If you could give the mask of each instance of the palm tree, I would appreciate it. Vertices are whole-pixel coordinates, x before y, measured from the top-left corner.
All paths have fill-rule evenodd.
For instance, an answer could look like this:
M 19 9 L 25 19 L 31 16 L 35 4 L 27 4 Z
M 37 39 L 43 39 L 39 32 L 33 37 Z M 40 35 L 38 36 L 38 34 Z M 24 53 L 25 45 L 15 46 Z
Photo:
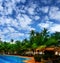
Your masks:
M 12 54 L 17 54 L 15 53 L 17 49 L 16 48 L 16 44 L 10 44 L 9 47 L 9 53 Z
M 3 42 L 0 42 L 0 53 L 3 54 L 4 48 Z
M 52 34 L 52 37 L 57 41 L 56 46 L 59 46 L 60 44 L 60 32 L 54 32 L 56 33 Z
M 12 45 L 14 41 L 12 38 L 11 41 Z
M 58 39 L 56 40 L 60 39 L 60 32 L 55 32 L 54 35 L 55 39 Z
M 0 39 L 0 45 L 2 42 L 1 37 Z
M 47 41 L 49 37 L 49 34 L 48 30 L 44 28 L 44 30 L 42 32 L 42 44 L 43 44 Z
M 3 43 L 4 49 L 5 54 L 8 54 L 9 47 L 9 43 L 5 42 Z
M 0 40 L 1 42 L 1 37 Z
M 11 43 L 12 42 L 15 40 L 11 39 Z
M 42 45 L 42 42 L 43 38 L 41 33 L 37 32 L 36 31 L 35 41 L 38 46 Z
M 17 54 L 21 54 L 22 50 L 21 52 L 23 46 L 25 45 L 22 45 L 22 42 L 18 40 L 14 43 L 16 44 L 15 48 L 16 46 L 16 52 Z
M 32 38 L 35 34 L 35 31 L 33 30 L 30 31 L 30 35 Z
M 30 35 L 30 45 L 32 45 L 34 41 L 35 33 L 35 31 L 33 30 L 31 30 Z

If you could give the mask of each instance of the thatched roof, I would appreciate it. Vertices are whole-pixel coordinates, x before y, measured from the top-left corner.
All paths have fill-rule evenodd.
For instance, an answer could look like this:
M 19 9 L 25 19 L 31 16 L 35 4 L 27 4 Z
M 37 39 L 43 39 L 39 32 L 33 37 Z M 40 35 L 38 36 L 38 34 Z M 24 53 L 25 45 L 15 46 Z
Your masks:
M 48 47 L 44 49 L 50 51 L 48 50 L 53 51 L 56 50 L 54 49 L 56 48 Z
M 36 50 L 36 51 L 40 50 L 38 51 L 45 51 L 46 50 L 51 51 L 55 51 L 60 52 L 60 47 L 53 46 L 47 47 L 43 45 L 44 46 L 39 46 Z
M 59 52 L 60 52 L 60 47 L 56 47 L 56 49 L 55 50 Z
M 60 47 L 47 47 L 44 49 L 50 51 L 54 51 L 57 52 L 55 51 L 60 52 Z

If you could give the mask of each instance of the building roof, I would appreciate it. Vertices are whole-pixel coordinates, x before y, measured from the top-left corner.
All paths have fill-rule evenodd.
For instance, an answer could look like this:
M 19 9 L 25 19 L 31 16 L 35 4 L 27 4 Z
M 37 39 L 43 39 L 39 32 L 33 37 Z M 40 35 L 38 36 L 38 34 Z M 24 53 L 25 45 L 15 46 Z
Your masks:
M 60 52 L 60 47 L 50 46 L 51 47 L 47 47 L 43 48 L 45 47 L 41 48 L 37 48 L 36 51 L 39 51 L 37 50 L 42 51 L 46 51 L 44 50 L 52 51 L 56 51 Z
M 53 51 L 56 50 L 54 49 L 56 48 L 48 47 L 44 49 L 50 51 L 48 50 Z

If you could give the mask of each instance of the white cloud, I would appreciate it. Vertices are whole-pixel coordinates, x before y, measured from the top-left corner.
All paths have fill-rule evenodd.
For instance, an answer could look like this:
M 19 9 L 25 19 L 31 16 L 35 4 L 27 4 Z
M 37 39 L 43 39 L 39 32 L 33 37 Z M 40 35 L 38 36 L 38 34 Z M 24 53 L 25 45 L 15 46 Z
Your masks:
M 49 28 L 52 24 L 52 22 L 47 21 L 46 23 L 42 23 L 38 24 L 39 27 L 44 28 Z
M 41 18 L 39 16 L 35 16 L 34 18 L 35 20 L 39 20 Z
M 57 0 L 56 3 L 60 3 L 60 0 Z
M 49 4 L 53 1 L 51 0 L 41 0 L 42 3 L 47 4 Z
M 35 29 L 30 26 L 31 23 L 32 25 L 32 19 L 28 18 L 30 17 L 24 14 L 22 16 L 18 15 L 17 18 L 19 21 L 20 28 L 23 30 L 28 30 Z
M 58 7 L 51 7 L 49 13 L 49 17 L 50 19 L 54 19 L 60 21 L 60 11 Z
M 6 2 L 4 4 L 4 8 L 2 5 L 2 1 L 4 0 L 0 0 L 0 15 L 3 15 L 1 16 L 0 17 L 0 25 L 2 29 L 0 29 L 0 36 L 4 39 L 8 39 L 12 38 L 16 39 L 21 37 L 25 38 L 25 36 L 28 37 L 30 36 L 27 34 L 22 33 L 19 31 L 28 32 L 32 30 L 34 30 L 36 29 L 31 26 L 33 24 L 32 20 L 35 19 L 35 20 L 39 20 L 41 17 L 36 14 L 38 13 L 34 11 L 37 11 L 35 9 L 37 8 L 37 4 L 36 4 L 33 2 L 29 1 L 30 3 L 28 5 L 24 6 L 23 4 L 19 6 L 19 4 L 17 7 L 16 3 L 20 4 L 18 3 L 22 2 L 20 3 L 24 3 L 27 1 L 25 0 L 5 0 Z M 59 29 L 60 26 L 58 25 L 53 25 L 53 23 L 49 22 L 48 23 L 50 17 L 50 19 L 53 19 L 60 20 L 60 16 L 59 18 L 60 14 L 60 12 L 58 7 L 51 7 L 49 12 L 49 19 L 47 15 L 46 17 L 45 15 L 45 19 L 44 17 L 43 22 L 44 20 L 48 22 L 45 23 L 42 23 L 38 24 L 39 27 L 44 28 L 48 28 L 52 30 L 53 32 L 53 28 L 55 28 Z M 43 7 L 42 7 L 38 10 L 41 11 L 44 13 L 48 13 L 49 7 L 50 6 L 45 6 Z M 40 0 L 43 2 L 41 3 L 46 3 L 47 5 L 47 0 Z M 50 0 L 48 0 L 48 3 L 52 1 Z M 13 13 L 13 12 L 14 9 L 15 13 L 16 14 Z M 14 16 L 15 15 L 16 19 L 15 17 L 15 19 L 13 18 Z M 15 14 L 13 16 L 12 13 L 13 14 Z M 32 15 L 32 19 L 31 17 Z M 56 32 L 56 29 L 55 30 Z
M 3 8 L 1 4 L 0 5 L 0 12 L 3 11 Z
M 6 40 L 15 39 L 19 39 L 19 38 L 24 36 L 24 33 L 19 33 L 21 32 L 16 31 L 12 28 L 10 27 L 8 27 L 6 28 L 2 29 L 4 30 L 0 30 L 0 38 L 3 38 L 1 39 L 5 40 L 8 39 Z
M 60 32 L 60 24 L 53 24 L 52 28 L 51 26 L 50 28 L 50 32 Z
M 11 1 L 6 0 L 7 2 L 5 3 L 5 7 L 3 8 L 2 5 L 0 4 L 0 10 L 1 12 L 0 13 L 2 16 L 0 17 L 0 26 L 2 26 L 2 30 L 0 29 L 1 31 L 0 31 L 0 35 L 3 40 L 6 40 L 6 39 L 8 40 L 11 39 L 11 38 L 18 39 L 21 37 L 25 35 L 23 33 L 20 33 L 21 30 L 26 30 L 26 31 L 29 31 L 32 30 L 32 29 L 35 30 L 35 29 L 30 26 L 30 24 L 32 24 L 32 19 L 31 18 L 29 18 L 29 16 L 25 14 L 21 14 L 20 12 L 25 13 L 25 10 L 23 10 L 23 8 L 19 9 L 16 7 L 16 2 L 21 2 L 24 3 L 26 0 L 11 0 Z M 13 19 L 13 16 L 11 17 L 9 15 L 12 14 L 12 11 L 15 10 L 16 11 L 16 19 Z M 18 10 L 16 11 L 16 9 Z M 8 15 L 7 17 L 6 15 Z M 26 35 L 28 37 L 28 35 Z M 5 36 L 5 35 L 7 35 Z M 8 39 L 8 38 L 10 38 Z M 2 3 L 2 2 L 1 2 Z M 24 6 L 23 6 L 24 7 Z M 28 9 L 27 9 L 28 10 Z M 22 10 L 23 10 L 23 11 Z
M 8 27 L 6 28 L 10 31 L 8 32 L 13 32 L 11 33 L 16 32 L 17 32 L 14 28 L 10 27 Z
M 1 34 L 0 35 L 1 40 L 4 40 L 5 36 Z
M 4 17 L 0 17 L 0 25 L 4 25 L 5 23 Z
M 12 14 L 12 12 L 15 6 L 15 3 L 11 2 L 12 1 L 8 1 L 4 3 L 5 7 L 3 10 L 4 14 L 5 15 Z
M 29 3 L 31 4 L 27 7 L 29 8 L 26 8 L 29 14 L 31 15 L 35 15 L 35 9 L 37 6 L 37 5 L 33 3 Z
M 3 30 L 1 30 L 1 33 L 4 34 L 8 34 L 9 32 L 9 30 L 7 28 L 3 28 Z
M 24 34 L 19 32 L 20 33 L 14 33 L 8 34 L 5 38 L 5 39 L 8 38 L 7 40 L 13 39 L 16 40 L 20 39 L 22 37 L 24 37 Z M 21 40 L 22 40 L 23 39 L 21 39 Z
M 16 2 L 20 2 L 22 0 L 16 0 Z
M 3 41 L 8 40 L 9 41 L 11 39 L 15 39 L 16 40 L 20 39 L 20 38 L 25 36 L 25 34 L 23 33 L 21 33 L 16 30 L 13 29 L 15 28 L 9 27 L 5 28 L 2 29 L 4 30 L 0 30 L 0 39 L 1 37 Z M 27 37 L 29 36 L 27 35 L 26 35 Z M 21 38 L 21 40 L 22 40 L 22 39 Z
M 0 28 L 0 37 L 2 41 L 3 39 L 3 42 L 6 37 L 4 34 L 10 32 L 6 29 L 2 30 Z
M 39 10 L 45 13 L 48 13 L 49 7 L 50 6 L 44 6 L 46 7 L 39 8 Z
M 22 3 L 25 3 L 27 1 L 25 0 L 21 0 Z
M 34 10 L 36 9 L 32 8 L 28 8 L 28 10 L 29 14 L 33 15 L 34 14 Z
M 45 21 L 49 21 L 49 17 L 47 16 L 45 16 L 43 20 Z
M 8 36 L 11 36 L 11 38 L 15 38 L 20 36 L 24 36 L 24 34 L 22 33 L 12 33 Z
M 52 33 L 56 32 L 60 32 L 60 24 L 56 24 L 52 22 L 47 21 L 46 23 L 41 23 L 37 25 L 41 28 L 41 29 L 46 28 Z
M 50 25 L 46 23 L 42 23 L 38 25 L 43 28 L 48 28 L 49 26 Z
M 2 34 L 9 34 L 18 32 L 18 31 L 11 27 L 7 27 L 3 28 L 0 32 Z
M 6 26 L 11 26 L 18 27 L 18 23 L 19 24 L 16 19 L 10 18 L 11 17 L 8 18 L 4 16 L 3 16 L 1 17 L 0 18 L 0 25 L 4 26 L 6 23 Z

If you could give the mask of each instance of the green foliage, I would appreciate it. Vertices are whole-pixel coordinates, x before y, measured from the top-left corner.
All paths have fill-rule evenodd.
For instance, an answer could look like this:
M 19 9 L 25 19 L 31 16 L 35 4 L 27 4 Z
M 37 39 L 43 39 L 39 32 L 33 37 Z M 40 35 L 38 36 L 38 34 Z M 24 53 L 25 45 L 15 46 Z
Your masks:
M 47 45 L 42 45 L 37 48 L 38 49 L 40 50 L 45 48 L 46 46 Z
M 56 39 L 51 37 L 52 38 L 48 38 L 50 39 L 45 43 L 47 46 L 56 45 L 58 43 Z
M 4 53 L 8 53 L 9 51 L 10 54 L 14 54 L 15 51 L 16 53 L 17 54 L 23 53 L 28 50 L 33 50 L 31 49 L 35 50 L 36 48 L 40 48 L 40 49 L 45 47 L 48 46 L 55 45 L 56 46 L 57 45 L 58 46 L 60 42 L 60 41 L 57 40 L 60 40 L 60 32 L 55 32 L 57 33 L 50 34 L 47 29 L 44 28 L 41 32 L 37 32 L 33 30 L 30 32 L 30 35 L 29 40 L 25 39 L 22 41 L 17 40 L 19 41 L 15 41 L 15 44 L 14 41 L 15 40 L 11 39 L 11 42 L 6 42 L 0 41 L 0 52 L 3 51 Z M 12 45 L 11 43 L 12 41 Z
M 32 44 L 32 49 L 35 49 L 39 46 L 35 43 Z
M 45 50 L 44 53 L 46 54 L 43 55 L 43 59 L 47 60 L 48 58 L 52 59 L 54 56 L 54 51 L 49 51 Z
M 39 54 L 35 54 L 34 57 L 35 61 L 37 62 L 41 62 L 42 55 Z

